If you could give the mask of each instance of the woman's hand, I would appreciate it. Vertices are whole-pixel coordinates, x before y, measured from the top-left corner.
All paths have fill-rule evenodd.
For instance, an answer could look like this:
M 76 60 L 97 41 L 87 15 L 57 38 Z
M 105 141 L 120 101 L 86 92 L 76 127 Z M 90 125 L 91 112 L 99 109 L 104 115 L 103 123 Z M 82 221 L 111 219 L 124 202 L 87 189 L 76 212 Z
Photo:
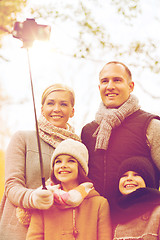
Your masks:
M 44 190 L 40 187 L 41 188 L 38 188 L 31 193 L 30 198 L 30 203 L 31 207 L 38 209 L 49 209 L 53 204 L 53 193 L 49 190 Z

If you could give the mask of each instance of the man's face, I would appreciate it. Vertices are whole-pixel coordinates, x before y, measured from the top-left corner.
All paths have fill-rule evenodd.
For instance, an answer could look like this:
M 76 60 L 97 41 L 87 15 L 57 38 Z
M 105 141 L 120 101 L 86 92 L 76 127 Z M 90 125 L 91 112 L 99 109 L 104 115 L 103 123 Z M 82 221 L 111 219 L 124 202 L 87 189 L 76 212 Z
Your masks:
M 120 64 L 110 63 L 112 64 L 105 65 L 100 74 L 99 78 L 100 82 L 99 87 L 101 98 L 104 104 L 107 108 L 117 108 L 121 106 L 129 97 L 134 88 L 134 83 L 130 80 L 125 68 L 121 65 Z

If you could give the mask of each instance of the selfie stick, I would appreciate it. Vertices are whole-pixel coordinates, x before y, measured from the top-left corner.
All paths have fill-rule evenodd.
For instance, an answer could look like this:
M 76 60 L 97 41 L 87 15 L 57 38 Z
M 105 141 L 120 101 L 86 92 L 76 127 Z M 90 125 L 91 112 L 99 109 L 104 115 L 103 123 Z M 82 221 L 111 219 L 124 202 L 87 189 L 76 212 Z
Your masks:
M 40 25 L 35 22 L 35 19 L 31 19 L 27 18 L 24 22 L 15 22 L 13 31 L 12 33 L 13 37 L 20 39 L 23 43 L 23 48 L 26 48 L 27 50 L 28 61 L 29 69 L 30 79 L 32 94 L 34 110 L 35 117 L 36 131 L 37 139 L 39 154 L 40 166 L 42 182 L 42 189 L 47 189 L 45 185 L 45 180 L 43 168 L 43 164 L 41 148 L 39 133 L 37 117 L 36 112 L 35 101 L 33 88 L 33 84 L 32 79 L 30 62 L 29 55 L 29 47 L 31 47 L 35 39 L 44 40 L 49 40 L 50 33 L 51 29 L 50 26 L 46 25 Z
M 42 189 L 47 189 L 45 184 L 45 180 L 43 167 L 43 163 L 42 154 L 40 141 L 39 132 L 37 117 L 35 103 L 34 93 L 33 86 L 32 78 L 31 69 L 30 61 L 29 56 L 29 50 L 30 49 L 26 48 L 27 49 L 28 63 L 29 67 L 30 81 L 31 85 L 32 95 L 34 110 L 35 119 L 36 129 L 37 140 L 39 153 L 40 167 L 41 173 L 42 185 Z

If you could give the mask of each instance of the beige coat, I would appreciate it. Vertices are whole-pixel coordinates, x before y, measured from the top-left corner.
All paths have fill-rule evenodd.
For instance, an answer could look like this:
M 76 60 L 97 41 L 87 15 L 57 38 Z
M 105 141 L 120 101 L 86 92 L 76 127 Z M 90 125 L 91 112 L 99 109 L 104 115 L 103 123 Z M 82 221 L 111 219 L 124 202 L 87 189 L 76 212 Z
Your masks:
M 0 207 L 0 240 L 25 240 L 26 236 L 27 228 L 18 222 L 16 215 L 16 206 L 27 208 L 30 208 L 29 202 L 28 200 L 30 195 L 33 190 L 41 185 L 40 166 L 38 149 L 36 139 L 36 135 L 35 131 L 18 131 L 12 138 L 7 150 L 6 155 L 5 164 L 7 167 L 5 170 L 5 188 L 6 196 L 3 197 Z M 44 164 L 44 168 L 45 178 L 47 180 L 50 175 L 50 161 L 54 148 L 42 140 L 41 141 L 42 155 Z
M 70 240 L 74 239 L 79 240 L 111 240 L 111 232 L 110 215 L 108 201 L 104 198 L 100 196 L 94 189 L 89 194 L 83 201 L 80 206 L 75 208 L 75 222 L 76 228 L 78 231 L 77 239 L 73 237 L 74 215 L 73 208 L 67 209 L 61 209 L 53 205 L 53 207 L 48 210 L 35 210 L 33 215 L 31 221 L 26 240 Z
M 118 224 L 115 230 L 114 236 L 113 240 L 142 240 L 160 240 L 160 206 L 158 206 L 151 212 L 147 212 L 141 216 L 134 219 L 124 224 Z

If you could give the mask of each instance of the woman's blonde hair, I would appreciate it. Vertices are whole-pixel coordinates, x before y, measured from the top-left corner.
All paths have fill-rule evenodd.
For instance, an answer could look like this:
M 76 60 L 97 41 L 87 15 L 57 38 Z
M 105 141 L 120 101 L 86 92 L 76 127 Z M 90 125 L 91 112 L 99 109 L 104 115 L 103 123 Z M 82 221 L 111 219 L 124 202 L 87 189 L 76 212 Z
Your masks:
M 72 107 L 74 106 L 75 102 L 75 94 L 73 90 L 74 89 L 72 89 L 69 87 L 65 85 L 58 83 L 56 84 L 54 84 L 45 89 L 42 95 L 41 102 L 42 106 L 43 105 L 47 97 L 51 92 L 58 91 L 65 91 L 69 92 L 71 97 L 71 101 Z

